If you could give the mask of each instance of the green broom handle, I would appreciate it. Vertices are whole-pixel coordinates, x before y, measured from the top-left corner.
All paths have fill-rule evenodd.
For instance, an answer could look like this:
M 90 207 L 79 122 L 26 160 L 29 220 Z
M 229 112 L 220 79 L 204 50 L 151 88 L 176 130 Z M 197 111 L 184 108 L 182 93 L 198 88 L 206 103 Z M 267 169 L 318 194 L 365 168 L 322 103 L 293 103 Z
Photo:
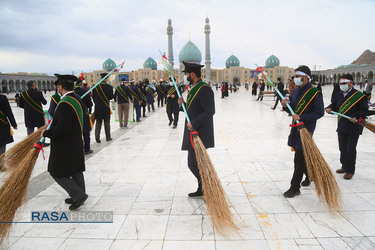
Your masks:
M 353 118 L 352 117 L 350 117 L 346 115 L 330 110 L 332 111 L 329 113 L 335 114 L 342 117 L 349 119 Z M 355 118 L 352 119 L 354 119 L 357 124 L 358 120 Z
M 285 97 L 283 95 L 276 87 L 269 78 L 268 76 L 262 73 L 267 79 L 269 83 L 269 85 L 271 85 L 278 94 L 284 101 L 285 99 Z M 296 114 L 295 113 L 287 101 L 286 104 L 288 108 L 292 115 Z M 259 67 L 258 64 L 254 64 L 258 67 Z M 300 123 L 298 122 L 300 121 L 296 120 L 297 123 Z
M 169 65 L 170 64 L 164 63 L 164 66 L 168 67 L 167 68 L 167 70 L 169 74 L 170 75 L 172 80 L 177 93 L 179 98 L 183 98 L 182 97 L 180 93 L 176 83 L 172 75 L 171 74 L 170 68 Z M 191 122 L 189 116 L 188 116 L 186 108 L 184 103 L 182 103 L 182 107 L 185 114 L 186 119 L 189 124 Z M 159 49 L 160 54 L 163 56 L 162 52 Z
M 111 71 L 103 78 L 93 86 L 84 94 L 81 96 L 81 100 L 83 98 L 91 92 L 95 88 L 104 80 L 113 72 L 117 69 L 118 69 L 123 66 L 124 62 L 124 61 L 115 68 Z M 49 130 L 52 124 L 52 119 L 51 121 L 46 130 Z M 42 137 L 40 140 L 41 143 L 44 143 L 45 139 L 45 137 Z M 119 70 L 118 71 L 119 73 Z

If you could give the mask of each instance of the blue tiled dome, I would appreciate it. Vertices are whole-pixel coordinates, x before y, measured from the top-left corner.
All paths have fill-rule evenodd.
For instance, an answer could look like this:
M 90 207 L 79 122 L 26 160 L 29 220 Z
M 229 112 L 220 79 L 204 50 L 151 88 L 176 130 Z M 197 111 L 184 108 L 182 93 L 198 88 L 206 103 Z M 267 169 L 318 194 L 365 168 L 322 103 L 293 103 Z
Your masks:
M 240 62 L 238 58 L 236 56 L 232 55 L 226 60 L 226 68 L 234 67 L 238 67 L 240 66 Z
M 273 67 L 280 66 L 280 62 L 278 58 L 276 56 L 272 55 L 266 60 L 265 65 L 267 67 Z
M 195 63 L 200 63 L 202 59 L 202 57 L 201 53 L 199 49 L 193 42 L 190 41 L 184 45 L 179 54 L 179 61 L 181 62 L 183 61 Z
M 115 67 L 116 69 L 116 64 L 112 59 L 108 58 L 102 65 L 103 70 L 110 71 L 114 69 Z
M 143 68 L 151 68 L 153 70 L 157 70 L 157 64 L 155 60 L 153 58 L 149 57 L 143 64 Z

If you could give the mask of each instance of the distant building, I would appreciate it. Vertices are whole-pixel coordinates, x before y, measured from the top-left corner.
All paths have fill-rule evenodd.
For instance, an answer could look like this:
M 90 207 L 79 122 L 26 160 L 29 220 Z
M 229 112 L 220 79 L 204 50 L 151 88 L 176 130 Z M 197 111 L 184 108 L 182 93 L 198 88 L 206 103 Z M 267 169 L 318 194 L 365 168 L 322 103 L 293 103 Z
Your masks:
M 322 83 L 323 84 L 329 84 L 338 82 L 340 78 L 343 74 L 352 74 L 355 84 L 356 83 L 364 82 L 365 78 L 368 78 L 370 82 L 374 82 L 374 78 L 375 66 L 367 64 L 358 65 L 351 64 L 347 65 L 342 65 L 334 69 L 321 70 L 317 71 L 312 71 L 313 81 Z
M 36 81 L 36 88 L 41 91 L 46 90 L 54 90 L 55 88 L 54 82 L 58 79 L 54 76 L 49 76 L 45 73 L 32 73 L 20 72 L 18 73 L 0 73 L 0 79 L 1 87 L 0 89 L 2 93 L 10 93 L 18 91 L 18 92 L 23 91 L 27 89 L 26 83 L 31 80 Z

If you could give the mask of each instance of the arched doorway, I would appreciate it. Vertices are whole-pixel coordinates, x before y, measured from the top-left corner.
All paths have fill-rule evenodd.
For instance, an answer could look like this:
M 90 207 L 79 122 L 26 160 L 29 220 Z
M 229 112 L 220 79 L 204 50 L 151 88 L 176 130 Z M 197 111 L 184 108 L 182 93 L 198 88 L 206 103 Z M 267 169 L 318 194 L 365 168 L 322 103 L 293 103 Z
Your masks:
M 373 82 L 374 78 L 373 80 L 374 76 L 373 71 L 369 71 L 368 74 L 369 82 Z
M 234 85 L 238 85 L 239 86 L 240 85 L 240 81 L 238 77 L 234 77 L 233 79 L 233 83 Z

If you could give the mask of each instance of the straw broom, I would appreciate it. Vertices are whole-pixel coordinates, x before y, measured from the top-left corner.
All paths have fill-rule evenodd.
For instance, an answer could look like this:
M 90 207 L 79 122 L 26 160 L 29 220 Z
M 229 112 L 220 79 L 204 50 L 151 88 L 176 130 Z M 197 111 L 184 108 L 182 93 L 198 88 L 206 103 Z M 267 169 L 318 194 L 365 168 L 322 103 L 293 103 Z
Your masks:
M 0 243 L 8 236 L 12 223 L 15 214 L 17 210 L 21 205 L 26 193 L 29 180 L 34 167 L 35 163 L 40 151 L 42 150 L 45 137 L 43 137 L 38 141 L 36 142 L 32 148 L 22 160 L 19 160 L 19 165 L 16 167 L 12 166 L 13 169 L 5 180 L 3 184 L 0 189 L 0 223 L 0 233 Z M 107 76 L 97 83 L 89 90 L 82 96 L 82 98 L 90 92 L 107 77 L 115 70 L 112 70 Z M 123 66 L 123 63 L 116 67 L 116 69 Z M 48 130 L 52 123 L 52 121 L 47 128 Z
M 309 177 L 310 180 L 315 182 L 315 186 L 316 192 L 321 202 L 325 202 L 330 212 L 337 212 L 341 211 L 343 202 L 342 201 L 341 192 L 336 181 L 334 176 L 331 170 L 320 151 L 316 145 L 310 133 L 306 128 L 302 122 L 297 121 L 298 130 L 300 134 L 306 166 Z M 263 76 L 267 79 L 269 83 L 275 90 L 281 98 L 285 100 L 285 98 L 276 87 L 268 77 L 263 73 L 263 68 L 256 65 L 258 67 L 256 71 L 260 70 Z M 287 102 L 287 106 L 291 113 L 294 114 L 293 110 Z
M 48 125 L 44 125 L 36 131 L 29 135 L 21 141 L 16 144 L 0 156 L 0 160 L 2 169 L 0 170 L 5 171 L 11 169 L 13 169 L 13 167 L 17 167 L 20 163 L 26 156 L 32 148 L 35 142 L 41 138 L 42 131 L 46 129 Z
M 205 198 L 207 207 L 213 226 L 217 232 L 225 236 L 229 230 L 238 234 L 239 229 L 237 225 L 235 224 L 234 219 L 229 207 L 228 202 L 229 202 L 219 179 L 210 159 L 206 149 L 198 134 L 191 131 L 193 138 L 194 148 L 199 170 L 202 180 L 203 193 Z M 164 55 L 162 62 L 170 75 L 179 98 L 182 98 L 174 78 L 172 76 L 169 64 Z M 190 119 L 187 113 L 184 103 L 182 105 L 187 121 L 190 122 Z

